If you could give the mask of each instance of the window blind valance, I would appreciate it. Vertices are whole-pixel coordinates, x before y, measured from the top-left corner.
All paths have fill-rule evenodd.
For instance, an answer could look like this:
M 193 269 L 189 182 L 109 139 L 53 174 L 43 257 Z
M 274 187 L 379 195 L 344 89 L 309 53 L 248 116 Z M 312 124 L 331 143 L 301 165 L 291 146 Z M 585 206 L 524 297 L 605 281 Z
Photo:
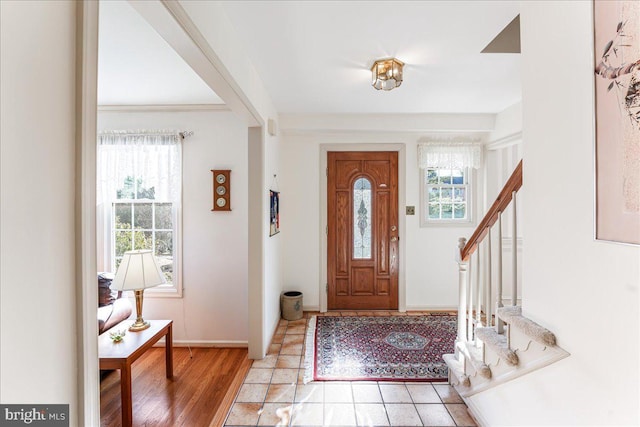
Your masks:
M 461 169 L 467 167 L 477 169 L 481 168 L 482 158 L 482 144 L 477 141 L 431 141 L 418 144 L 418 164 L 421 169 L 425 169 L 429 167 L 436 168 L 454 168 Z

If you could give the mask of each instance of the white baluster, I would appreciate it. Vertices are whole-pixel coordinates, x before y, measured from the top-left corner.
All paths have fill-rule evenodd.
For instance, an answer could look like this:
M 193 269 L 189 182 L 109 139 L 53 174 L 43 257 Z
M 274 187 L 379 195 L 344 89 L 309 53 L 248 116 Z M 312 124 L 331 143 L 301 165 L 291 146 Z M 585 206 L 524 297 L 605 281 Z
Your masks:
M 518 296 L 517 287 L 517 250 L 518 252 L 517 243 L 517 212 L 516 197 L 516 193 L 514 190 L 512 193 L 512 207 L 513 211 L 512 226 L 512 270 L 513 274 L 512 283 L 512 294 L 511 303 L 513 306 L 517 305 L 517 294 Z
M 472 261 L 472 257 L 470 257 L 468 264 L 468 277 L 467 281 L 468 287 L 468 305 L 467 328 L 467 336 L 469 341 L 474 341 L 473 324 L 473 317 L 474 295 L 476 295 L 473 291 L 472 279 L 473 275 L 472 276 L 473 271 L 476 267 Z
M 486 245 L 487 251 L 486 258 L 487 270 L 486 295 L 486 305 L 485 309 L 486 319 L 486 326 L 492 326 L 492 284 L 492 250 L 491 231 L 489 228 L 486 240 Z
M 481 325 L 481 315 L 483 299 L 483 287 L 481 281 L 481 268 L 480 245 L 477 246 L 476 253 L 475 283 L 476 287 L 476 325 Z
M 502 299 L 503 293 L 503 271 L 502 260 L 503 256 L 502 233 L 502 213 L 500 213 L 498 219 L 498 243 L 497 266 L 497 308 L 503 307 Z M 504 325 L 502 320 L 497 316 L 496 323 L 496 331 L 501 335 L 504 331 Z
M 468 263 L 461 259 L 460 252 L 464 247 L 466 243 L 466 238 L 458 238 L 458 256 L 457 256 L 459 271 L 459 296 L 458 319 L 458 327 L 457 342 L 467 342 L 466 313 L 466 304 L 467 276 Z

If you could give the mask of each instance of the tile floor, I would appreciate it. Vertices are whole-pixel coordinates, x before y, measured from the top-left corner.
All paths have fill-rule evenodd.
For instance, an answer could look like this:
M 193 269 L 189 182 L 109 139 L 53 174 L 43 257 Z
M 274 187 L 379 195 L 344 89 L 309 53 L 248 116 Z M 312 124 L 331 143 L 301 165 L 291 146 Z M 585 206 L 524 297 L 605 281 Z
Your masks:
M 422 312 L 399 313 L 391 312 L 331 312 L 327 313 L 305 313 L 305 318 L 295 321 L 281 320 L 273 338 L 269 353 L 264 359 L 254 361 L 226 419 L 225 426 L 340 426 L 344 427 L 367 426 L 475 426 L 473 419 L 469 416 L 466 406 L 453 388 L 444 383 L 388 382 L 313 382 L 303 385 L 304 365 L 304 343 L 307 321 L 312 315 L 401 315 L 426 314 Z

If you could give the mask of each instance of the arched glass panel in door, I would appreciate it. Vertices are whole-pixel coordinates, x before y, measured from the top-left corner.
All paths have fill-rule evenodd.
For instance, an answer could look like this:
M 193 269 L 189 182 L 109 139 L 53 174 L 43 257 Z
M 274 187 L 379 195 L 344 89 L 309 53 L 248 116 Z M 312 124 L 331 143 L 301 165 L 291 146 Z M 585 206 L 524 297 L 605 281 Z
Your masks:
M 355 181 L 353 188 L 353 259 L 371 259 L 371 235 L 372 231 L 371 222 L 371 207 L 372 199 L 371 183 L 367 178 L 361 177 Z

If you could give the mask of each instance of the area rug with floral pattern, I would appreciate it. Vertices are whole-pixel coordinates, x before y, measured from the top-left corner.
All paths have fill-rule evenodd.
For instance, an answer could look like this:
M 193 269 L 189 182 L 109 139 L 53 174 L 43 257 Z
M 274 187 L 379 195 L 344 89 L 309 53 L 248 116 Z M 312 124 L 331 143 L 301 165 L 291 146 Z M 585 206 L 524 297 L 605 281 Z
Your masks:
M 457 316 L 447 313 L 441 314 L 394 316 L 364 316 L 360 317 L 318 316 L 310 320 L 307 335 L 307 352 L 305 358 L 307 365 L 305 380 L 328 381 L 336 380 L 351 381 L 447 381 L 448 369 L 442 358 L 442 354 L 453 353 L 457 329 Z

